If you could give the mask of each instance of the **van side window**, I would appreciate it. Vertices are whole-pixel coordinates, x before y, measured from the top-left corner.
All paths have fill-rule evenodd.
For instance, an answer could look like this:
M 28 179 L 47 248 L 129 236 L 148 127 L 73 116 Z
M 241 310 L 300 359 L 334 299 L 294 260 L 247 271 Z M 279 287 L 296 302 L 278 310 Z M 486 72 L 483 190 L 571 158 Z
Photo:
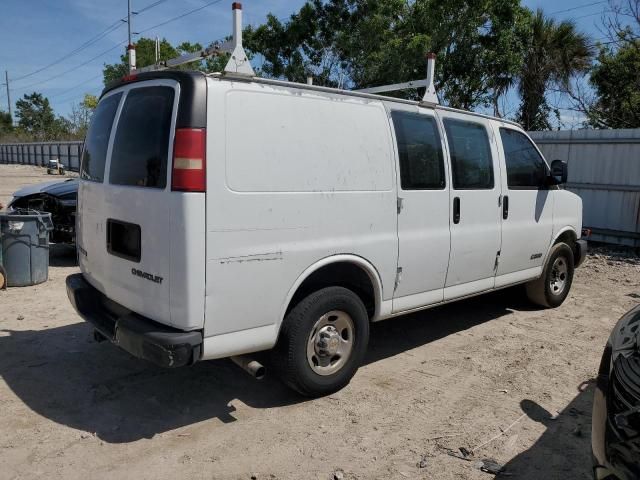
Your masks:
M 119 118 L 112 151 L 110 169 L 110 184 L 160 188 L 165 188 L 167 179 L 167 160 L 174 99 L 174 89 L 170 87 L 155 86 L 131 89 L 128 93 Z
M 481 124 L 467 121 L 445 118 L 443 122 L 446 130 L 451 159 L 453 182 L 454 189 L 494 189 L 494 177 L 492 157 L 489 140 L 486 128 Z
M 509 188 L 514 189 L 523 189 L 532 188 L 536 189 L 543 185 L 547 174 L 547 167 L 545 161 L 527 137 L 523 134 L 515 130 L 504 128 L 500 128 L 500 133 L 502 141 L 505 158 L 507 173 L 507 183 Z
M 444 160 L 440 138 L 435 119 L 431 117 L 415 113 L 393 111 L 392 118 L 397 139 L 400 168 L 401 186 L 403 190 L 441 189 L 445 188 Z
M 81 178 L 90 181 L 99 182 L 103 182 L 107 150 L 114 119 L 122 94 L 118 93 L 110 96 L 102 100 L 97 107 L 95 112 L 85 141 L 80 174 Z

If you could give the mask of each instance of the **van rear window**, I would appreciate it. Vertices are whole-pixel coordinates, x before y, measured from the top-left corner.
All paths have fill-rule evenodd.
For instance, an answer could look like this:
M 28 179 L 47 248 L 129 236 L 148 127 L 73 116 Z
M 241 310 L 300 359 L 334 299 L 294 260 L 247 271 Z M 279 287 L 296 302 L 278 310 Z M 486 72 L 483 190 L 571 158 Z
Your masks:
M 109 179 L 111 184 L 157 188 L 165 188 L 167 179 L 167 164 L 170 132 L 175 90 L 171 87 L 155 86 L 133 89 L 127 94 L 117 126 L 111 158 Z
M 103 182 L 107 149 L 115 115 L 122 93 L 117 93 L 103 99 L 96 108 L 86 139 L 83 152 L 81 170 L 80 174 L 82 179 L 97 182 Z

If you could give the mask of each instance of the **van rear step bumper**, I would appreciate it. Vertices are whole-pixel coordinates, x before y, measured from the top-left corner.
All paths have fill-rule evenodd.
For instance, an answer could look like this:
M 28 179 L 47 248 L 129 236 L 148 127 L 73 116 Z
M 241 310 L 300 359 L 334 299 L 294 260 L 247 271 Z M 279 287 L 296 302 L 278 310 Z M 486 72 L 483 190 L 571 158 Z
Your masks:
M 82 318 L 93 325 L 100 334 L 135 357 L 147 360 L 157 365 L 170 368 L 193 364 L 201 358 L 203 337 L 201 331 L 192 331 L 186 332 L 163 325 L 137 314 L 112 301 L 88 283 L 81 274 L 73 274 L 66 278 L 67 294 L 71 303 Z

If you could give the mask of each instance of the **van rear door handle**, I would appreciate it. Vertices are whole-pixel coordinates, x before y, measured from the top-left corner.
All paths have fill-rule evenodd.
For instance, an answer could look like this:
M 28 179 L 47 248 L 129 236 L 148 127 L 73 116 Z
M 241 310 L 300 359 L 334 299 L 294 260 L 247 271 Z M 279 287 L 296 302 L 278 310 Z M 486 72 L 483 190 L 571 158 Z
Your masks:
M 459 197 L 455 197 L 453 201 L 453 223 L 457 225 L 460 221 L 460 199 Z
M 508 196 L 504 196 L 502 201 L 503 205 L 503 219 L 507 220 L 506 219 L 508 218 L 509 210 L 509 198 Z

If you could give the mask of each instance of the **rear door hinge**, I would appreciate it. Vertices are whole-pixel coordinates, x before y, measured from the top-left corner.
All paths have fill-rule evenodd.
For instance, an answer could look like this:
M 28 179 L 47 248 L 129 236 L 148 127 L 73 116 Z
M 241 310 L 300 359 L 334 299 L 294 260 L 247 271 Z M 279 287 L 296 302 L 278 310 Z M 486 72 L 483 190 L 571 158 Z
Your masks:
M 397 197 L 397 213 L 400 214 L 403 208 L 403 201 L 404 199 L 400 197 Z
M 394 292 L 396 291 L 401 281 L 402 275 L 402 267 L 398 267 L 397 270 L 396 275 L 394 288 Z
M 499 266 L 500 256 L 501 251 L 497 251 L 495 261 L 494 267 L 494 271 L 497 271 Z

